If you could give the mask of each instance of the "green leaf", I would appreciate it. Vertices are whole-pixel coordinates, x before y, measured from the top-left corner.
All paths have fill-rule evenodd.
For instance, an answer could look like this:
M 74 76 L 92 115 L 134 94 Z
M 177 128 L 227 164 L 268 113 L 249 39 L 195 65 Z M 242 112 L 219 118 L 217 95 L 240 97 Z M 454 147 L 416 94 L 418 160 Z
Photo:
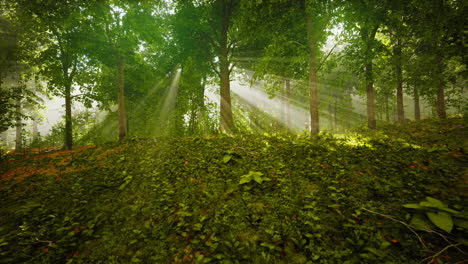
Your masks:
M 253 176 L 253 180 L 260 184 L 263 182 L 263 178 L 259 175 L 257 174 Z
M 455 214 L 455 215 L 460 214 L 460 212 L 449 208 L 448 207 L 446 208 L 439 208 L 439 209 L 448 213 Z
M 439 207 L 448 207 L 439 200 L 431 197 L 430 197 L 426 197 L 426 200 L 435 205 Z
M 415 214 L 412 218 L 410 224 L 416 228 L 418 230 L 429 230 L 433 228 L 433 227 L 432 223 L 428 221 L 428 219 L 423 215 L 425 214 Z
M 228 163 L 232 158 L 232 156 L 230 155 L 225 155 L 223 158 L 223 162 L 226 163 Z
M 438 213 L 431 212 L 427 212 L 426 214 L 431 221 L 433 223 L 438 227 L 443 230 L 449 233 L 452 230 L 453 226 L 453 222 L 451 217 L 448 213 L 444 212 L 436 212 Z
M 403 207 L 413 209 L 424 209 L 426 208 L 418 204 L 404 204 Z
M 241 178 L 239 182 L 239 184 L 243 184 L 247 183 L 251 181 L 250 177 L 242 177 L 241 175 Z

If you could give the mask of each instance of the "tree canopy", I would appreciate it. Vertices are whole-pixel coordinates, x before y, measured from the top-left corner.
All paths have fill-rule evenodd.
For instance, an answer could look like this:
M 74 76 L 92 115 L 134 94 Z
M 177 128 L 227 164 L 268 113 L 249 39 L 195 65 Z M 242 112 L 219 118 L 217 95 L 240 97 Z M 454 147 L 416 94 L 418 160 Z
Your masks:
M 271 128 L 295 131 L 308 130 L 315 136 L 322 130 L 345 130 L 366 120 L 370 129 L 376 129 L 379 122 L 404 121 L 408 118 L 418 119 L 435 115 L 443 120 L 450 114 L 463 113 L 466 109 L 466 62 L 463 25 L 466 6 L 462 1 L 435 0 L 424 3 L 417 1 L 285 1 L 281 0 L 261 1 L 220 0 L 200 1 L 43 1 L 3 0 L 1 17 L 2 51 L 1 130 L 16 126 L 15 118 L 25 119 L 27 110 L 16 116 L 15 98 L 20 94 L 11 85 L 12 75 L 30 76 L 23 80 L 34 77 L 47 95 L 65 98 L 64 146 L 70 150 L 73 145 L 73 125 L 73 104 L 82 102 L 87 107 L 95 106 L 106 113 L 104 119 L 86 133 L 105 138 L 152 135 L 193 135 L 211 133 L 234 133 Z M 276 100 L 273 106 L 268 100 Z

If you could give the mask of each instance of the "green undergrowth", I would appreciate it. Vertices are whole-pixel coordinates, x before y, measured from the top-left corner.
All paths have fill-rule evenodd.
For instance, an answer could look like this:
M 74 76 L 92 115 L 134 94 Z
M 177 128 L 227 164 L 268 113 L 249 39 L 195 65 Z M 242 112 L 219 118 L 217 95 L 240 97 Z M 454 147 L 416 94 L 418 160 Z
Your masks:
M 38 171 L 21 180 L 10 178 L 0 182 L 0 263 L 422 263 L 456 263 L 467 258 L 467 227 L 463 227 L 468 213 L 466 167 L 466 126 L 462 118 L 443 122 L 428 121 L 387 127 L 381 132 L 363 134 L 358 137 L 322 135 L 314 138 L 289 135 L 247 135 L 183 138 L 138 139 L 98 146 L 69 156 L 46 157 L 2 164 L 10 171 L 22 166 L 32 166 Z M 437 218 L 429 231 L 419 230 L 412 219 L 417 214 L 425 216 L 426 211 L 432 215 L 450 212 L 453 229 L 446 229 L 448 218 Z M 428 196 L 444 203 L 440 208 L 428 206 L 415 209 Z

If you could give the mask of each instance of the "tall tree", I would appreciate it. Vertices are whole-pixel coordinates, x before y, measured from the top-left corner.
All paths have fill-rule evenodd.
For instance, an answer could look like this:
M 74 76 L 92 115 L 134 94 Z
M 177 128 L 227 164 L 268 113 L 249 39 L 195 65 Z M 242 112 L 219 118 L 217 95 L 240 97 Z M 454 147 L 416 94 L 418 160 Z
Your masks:
M 0 60 L 0 131 L 6 131 L 9 127 L 16 126 L 16 131 L 15 148 L 18 152 L 22 149 L 24 120 L 31 118 L 30 110 L 42 102 L 40 97 L 43 93 L 41 86 L 37 85 L 37 78 L 36 71 L 27 64 L 34 58 L 34 50 L 38 48 L 38 43 L 20 41 L 27 35 L 30 37 L 36 36 L 38 34 L 29 32 L 17 18 L 12 16 L 14 12 L 11 5 L 5 5 L 6 8 L 0 16 L 0 40 L 1 45 Z
M 275 1 L 246 4 L 243 10 L 253 9 L 242 17 L 247 17 L 242 25 L 242 29 L 247 30 L 242 34 L 250 34 L 251 45 L 243 48 L 262 49 L 261 58 L 256 74 L 261 76 L 267 74 L 279 76 L 283 79 L 299 78 L 307 81 L 310 121 L 311 119 L 311 135 L 317 135 L 320 129 L 319 122 L 318 73 L 327 56 L 321 56 L 321 50 L 329 33 L 327 29 L 330 21 L 333 8 L 331 1 Z M 258 34 L 251 34 L 254 30 Z
M 345 2 L 345 27 L 351 36 L 351 45 L 347 47 L 348 53 L 354 53 L 354 59 L 358 62 L 357 65 L 362 70 L 366 94 L 367 122 L 370 129 L 376 129 L 376 119 L 375 98 L 373 61 L 377 52 L 380 43 L 376 39 L 376 34 L 381 26 L 387 12 L 387 1 L 360 0 L 356 1 Z M 357 30 L 358 34 L 354 34 Z
M 100 68 L 105 67 L 109 68 L 116 75 L 113 79 L 113 84 L 117 93 L 118 117 L 118 137 L 120 141 L 128 136 L 128 119 L 126 107 L 126 100 L 125 91 L 127 86 L 126 75 L 127 70 L 126 66 L 132 64 L 138 59 L 136 55 L 139 48 L 146 49 L 145 41 L 152 41 L 155 34 L 159 33 L 154 27 L 154 22 L 150 20 L 153 11 L 152 6 L 158 6 L 160 1 L 134 2 L 104 1 L 98 1 L 89 6 L 89 18 L 86 20 L 89 32 L 94 38 L 87 44 L 87 55 L 98 64 Z
M 407 23 L 411 26 L 411 40 L 414 47 L 414 53 L 416 57 L 413 60 L 417 66 L 413 71 L 413 79 L 418 86 L 418 91 L 413 95 L 423 96 L 425 100 L 431 103 L 434 107 L 438 117 L 444 120 L 447 116 L 447 107 L 450 101 L 460 96 L 464 86 L 456 83 L 459 77 L 464 78 L 462 71 L 457 71 L 467 64 L 464 58 L 466 51 L 466 45 L 464 44 L 465 34 L 463 27 L 466 19 L 467 4 L 461 1 L 432 0 L 426 2 L 412 1 L 409 6 L 411 15 Z M 453 63 L 459 65 L 452 68 Z
M 220 83 L 220 131 L 230 133 L 234 131 L 234 122 L 232 108 L 230 85 L 230 78 L 234 65 L 231 60 L 231 56 L 237 42 L 236 35 L 236 29 L 234 25 L 238 10 L 239 0 L 214 0 L 209 2 L 202 8 L 204 8 L 209 31 L 206 32 L 206 36 L 217 57 L 217 61 L 213 65 L 213 69 L 219 77 Z
M 54 94 L 65 98 L 65 140 L 64 148 L 71 149 L 73 145 L 72 128 L 72 95 L 73 85 L 78 83 L 76 77 L 84 68 L 81 41 L 85 36 L 82 30 L 81 1 L 69 1 L 66 6 L 62 2 L 54 1 L 43 2 L 35 1 L 18 0 L 11 3 L 12 15 L 21 21 L 23 27 L 26 29 L 23 35 L 19 40 L 24 45 L 28 45 L 25 43 L 39 43 L 42 48 L 38 50 L 37 59 L 28 63 L 39 66 L 39 73 L 47 82 L 50 91 Z
M 403 52 L 407 42 L 406 39 L 408 39 L 407 18 L 408 14 L 407 1 L 402 1 L 398 0 L 390 3 L 389 11 L 386 17 L 386 25 L 393 43 L 393 60 L 395 71 L 397 106 L 397 119 L 401 124 L 405 119 L 403 100 L 403 84 L 404 80 L 403 75 L 403 70 L 406 60 L 407 62 L 406 54 Z

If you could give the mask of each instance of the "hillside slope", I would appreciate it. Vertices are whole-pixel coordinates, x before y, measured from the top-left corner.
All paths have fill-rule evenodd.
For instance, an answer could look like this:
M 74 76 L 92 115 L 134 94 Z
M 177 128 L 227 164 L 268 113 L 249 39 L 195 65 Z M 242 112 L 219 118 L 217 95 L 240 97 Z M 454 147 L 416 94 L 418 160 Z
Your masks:
M 429 121 L 408 124 L 404 127 L 390 126 L 382 132 L 364 135 L 335 137 L 324 135 L 317 138 L 286 135 L 244 135 L 201 138 L 174 138 L 140 139 L 64 152 L 26 157 L 22 160 L 6 160 L 0 164 L 0 263 L 418 263 L 439 260 L 443 263 L 456 263 L 467 258 L 468 213 L 466 163 L 466 123 L 461 119 L 453 119 L 445 123 Z M 417 204 L 426 199 L 426 204 L 409 206 L 404 204 Z M 416 231 L 425 227 L 435 231 Z

